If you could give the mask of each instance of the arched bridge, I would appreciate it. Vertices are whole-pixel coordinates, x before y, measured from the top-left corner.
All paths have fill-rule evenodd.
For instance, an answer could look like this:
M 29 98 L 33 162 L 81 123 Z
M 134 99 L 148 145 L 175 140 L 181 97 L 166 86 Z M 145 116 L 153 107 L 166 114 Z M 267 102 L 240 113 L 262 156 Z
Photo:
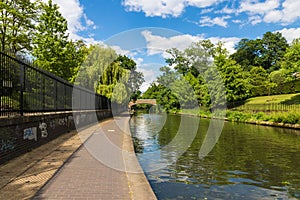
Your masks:
M 138 99 L 135 101 L 130 101 L 128 107 L 130 107 L 134 105 L 141 104 L 145 104 L 156 105 L 156 99 Z

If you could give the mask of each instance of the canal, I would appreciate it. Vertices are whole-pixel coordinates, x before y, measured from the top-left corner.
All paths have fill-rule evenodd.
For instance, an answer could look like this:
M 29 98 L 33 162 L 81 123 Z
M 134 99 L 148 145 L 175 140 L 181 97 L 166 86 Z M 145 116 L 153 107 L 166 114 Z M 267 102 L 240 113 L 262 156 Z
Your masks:
M 300 199 L 300 139 L 299 130 L 295 130 L 238 123 L 225 122 L 221 133 L 211 151 L 204 157 L 199 156 L 199 152 L 205 140 L 209 128 L 210 120 L 191 116 L 165 115 L 141 113 L 131 118 L 130 127 L 138 159 L 158 199 L 254 199 Z M 175 138 L 180 134 L 182 138 Z M 186 140 L 179 143 L 178 140 Z

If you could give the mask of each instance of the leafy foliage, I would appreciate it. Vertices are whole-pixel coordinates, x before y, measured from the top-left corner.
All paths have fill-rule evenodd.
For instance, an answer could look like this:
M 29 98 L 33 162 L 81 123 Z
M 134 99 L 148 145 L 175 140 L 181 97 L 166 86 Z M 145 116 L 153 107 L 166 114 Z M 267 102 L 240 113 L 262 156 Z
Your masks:
M 34 44 L 33 55 L 35 58 L 35 62 L 39 67 L 52 73 L 70 82 L 74 82 L 74 79 L 78 72 L 79 66 L 83 61 L 85 57 L 86 52 L 86 48 L 83 42 L 79 41 L 75 42 L 68 40 L 67 27 L 67 21 L 61 14 L 58 10 L 60 8 L 55 4 L 53 4 L 52 0 L 49 0 L 47 4 L 42 2 L 40 5 L 41 13 L 39 17 L 39 23 L 36 28 L 36 33 L 34 37 Z
M 10 51 L 14 54 L 21 52 L 30 51 L 32 46 L 31 45 L 31 37 L 27 37 L 34 33 L 35 24 L 38 10 L 35 3 L 29 0 L 1 0 L 0 3 L 0 45 L 1 51 Z
M 274 33 L 270 32 L 266 32 L 261 39 L 250 40 L 248 39 L 242 39 L 236 47 L 236 52 L 231 57 L 235 60 L 245 69 L 249 71 L 252 66 L 262 67 L 269 72 L 280 69 L 280 63 L 283 57 L 288 46 L 287 40 L 283 37 L 281 33 L 278 32 Z
M 136 63 L 131 59 L 126 56 L 118 55 L 112 48 L 100 45 L 94 45 L 89 48 L 89 53 L 86 59 L 83 63 L 81 67 L 78 75 L 76 79 L 76 84 L 79 84 L 84 87 L 93 90 L 98 93 L 109 98 L 110 99 L 115 102 L 120 103 L 128 102 L 133 95 L 137 93 L 140 86 L 144 81 L 143 74 L 136 71 Z

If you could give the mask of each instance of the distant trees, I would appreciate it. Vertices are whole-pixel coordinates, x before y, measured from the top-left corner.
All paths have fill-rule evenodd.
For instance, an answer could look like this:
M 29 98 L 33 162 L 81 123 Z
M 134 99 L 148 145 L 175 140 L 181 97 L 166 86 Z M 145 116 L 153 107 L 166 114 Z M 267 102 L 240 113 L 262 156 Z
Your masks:
M 274 33 L 270 32 L 266 32 L 261 39 L 250 40 L 248 39 L 242 39 L 236 46 L 236 52 L 231 55 L 232 59 L 236 60 L 236 62 L 240 64 L 244 69 L 249 71 L 252 66 L 262 67 L 269 72 L 271 72 L 280 69 L 280 63 L 283 57 L 288 46 L 287 40 L 283 37 L 281 33 L 278 32 Z
M 163 105 L 164 109 L 168 111 L 181 108 L 188 108 L 194 97 L 199 105 L 211 108 L 223 106 L 227 103 L 231 103 L 244 100 L 253 96 L 269 95 L 273 93 L 281 93 L 284 84 L 295 79 L 300 71 L 300 40 L 297 39 L 289 46 L 285 38 L 279 33 L 274 33 L 268 32 L 264 34 L 262 39 L 251 40 L 247 39 L 242 39 L 236 46 L 236 52 L 230 55 L 224 47 L 222 43 L 212 44 L 209 40 L 205 40 L 194 43 L 183 51 L 173 48 L 166 51 L 170 56 L 166 60 L 167 66 L 161 68 L 162 75 L 157 78 L 157 84 L 152 84 L 150 88 L 141 96 L 144 98 L 156 98 L 159 104 Z
M 286 75 L 289 81 L 294 79 L 300 76 L 300 39 L 298 38 L 299 39 L 295 39 L 290 46 L 286 51 L 284 55 L 283 60 L 281 64 L 281 68 Z

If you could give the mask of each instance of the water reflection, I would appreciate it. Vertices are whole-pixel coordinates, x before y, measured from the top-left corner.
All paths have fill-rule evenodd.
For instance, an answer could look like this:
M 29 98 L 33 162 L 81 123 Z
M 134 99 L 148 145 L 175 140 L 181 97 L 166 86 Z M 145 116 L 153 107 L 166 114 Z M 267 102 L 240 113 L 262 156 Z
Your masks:
M 195 117 L 189 117 L 190 124 L 184 126 L 185 137 L 189 137 L 189 132 L 195 128 L 189 125 L 199 125 L 198 133 L 189 148 L 178 159 L 175 152 L 163 150 L 165 146 L 169 144 L 176 135 L 180 126 L 181 116 L 169 115 L 163 120 L 163 116 L 152 114 L 142 114 L 132 118 L 131 123 L 131 129 L 138 158 L 143 168 L 147 169 L 153 165 L 158 165 L 165 160 L 170 164 L 168 166 L 156 171 L 146 173 L 147 176 L 155 192 L 159 199 L 270 199 L 300 199 L 300 137 L 295 130 L 267 127 L 235 123 L 226 123 L 217 144 L 211 152 L 204 159 L 199 159 L 198 154 L 209 125 L 209 120 L 200 120 Z M 146 156 L 153 151 L 159 152 L 157 156 L 150 159 Z

